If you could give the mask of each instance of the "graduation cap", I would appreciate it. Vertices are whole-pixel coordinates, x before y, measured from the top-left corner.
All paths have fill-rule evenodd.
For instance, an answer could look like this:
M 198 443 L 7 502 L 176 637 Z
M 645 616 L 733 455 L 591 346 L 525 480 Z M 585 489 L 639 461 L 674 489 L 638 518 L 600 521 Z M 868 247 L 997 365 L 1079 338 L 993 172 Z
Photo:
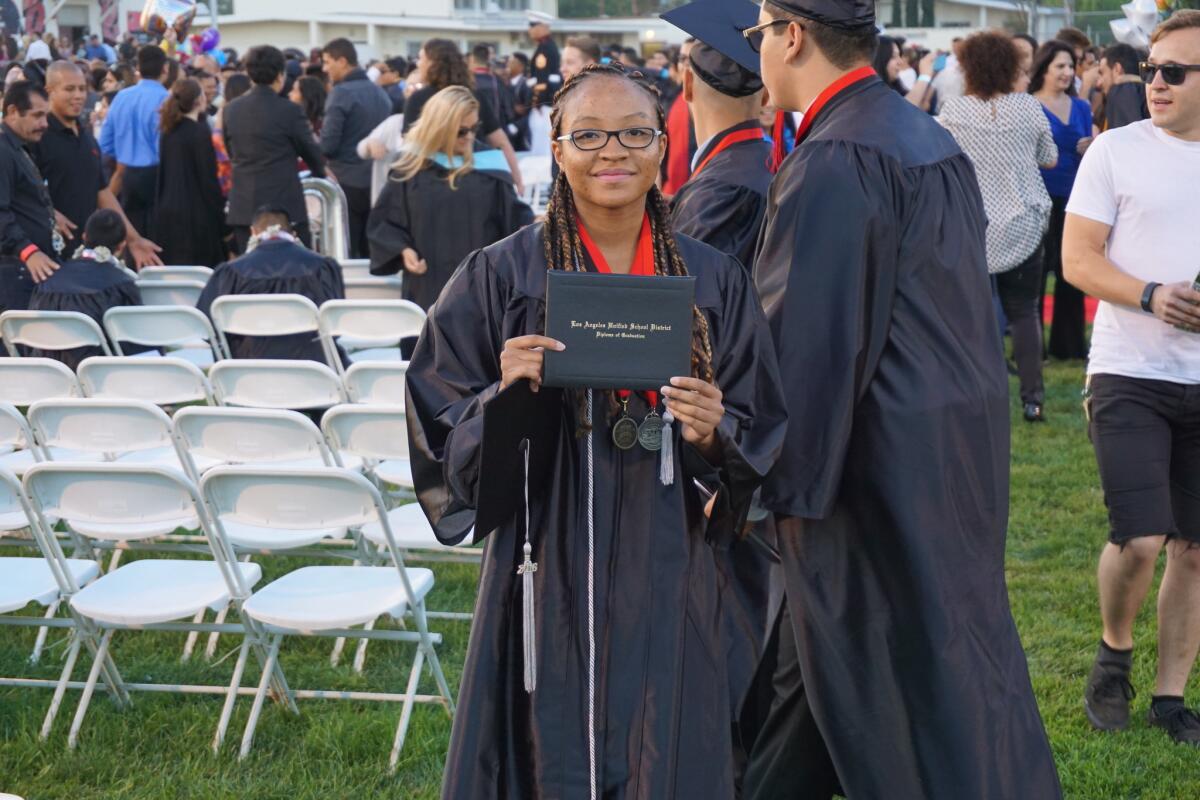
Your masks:
M 838 30 L 847 31 L 854 31 L 875 27 L 875 0 L 767 0 L 769 5 Z
M 479 537 L 509 522 L 524 507 L 527 488 L 545 485 L 557 451 L 563 416 L 562 390 L 542 386 L 536 393 L 531 390 L 528 381 L 520 379 L 487 401 L 484 410 L 475 526 Z
M 663 13 L 661 18 L 686 32 L 707 46 L 708 54 L 701 53 L 698 75 L 713 88 L 733 96 L 745 96 L 762 88 L 760 83 L 757 89 L 735 94 L 720 88 L 728 83 L 736 85 L 737 81 L 732 67 L 737 66 L 756 75 L 760 70 L 760 59 L 742 35 L 742 31 L 757 24 L 759 7 L 749 0 L 697 0 Z M 724 66 L 717 65 L 715 57 L 721 55 L 736 63 Z M 697 50 L 694 46 L 689 58 L 696 66 Z

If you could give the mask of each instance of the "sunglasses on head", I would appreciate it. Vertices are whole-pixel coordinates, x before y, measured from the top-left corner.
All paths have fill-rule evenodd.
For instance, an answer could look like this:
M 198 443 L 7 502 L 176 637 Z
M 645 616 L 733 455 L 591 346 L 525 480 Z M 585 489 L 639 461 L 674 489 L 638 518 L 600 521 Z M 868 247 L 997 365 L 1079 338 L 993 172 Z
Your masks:
M 1149 84 L 1155 80 L 1157 74 L 1161 72 L 1164 82 L 1169 85 L 1176 86 L 1183 84 L 1187 77 L 1188 72 L 1196 71 L 1200 72 L 1200 65 L 1188 64 L 1164 64 L 1160 65 L 1142 61 L 1139 65 L 1140 77 L 1144 83 Z

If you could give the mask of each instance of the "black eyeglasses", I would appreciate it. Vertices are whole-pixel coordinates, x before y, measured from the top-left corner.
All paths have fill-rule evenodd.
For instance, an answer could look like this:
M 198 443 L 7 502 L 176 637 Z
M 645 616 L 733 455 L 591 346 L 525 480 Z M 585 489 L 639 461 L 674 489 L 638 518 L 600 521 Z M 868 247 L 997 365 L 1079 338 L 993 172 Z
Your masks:
M 1167 64 L 1159 65 L 1148 62 L 1140 62 L 1139 67 L 1140 77 L 1144 83 L 1149 84 L 1153 82 L 1157 74 L 1161 71 L 1164 82 L 1169 85 L 1176 86 L 1183 84 L 1186 79 L 1188 72 L 1195 71 L 1200 72 L 1200 65 L 1184 64 Z
M 603 149 L 614 136 L 620 144 L 627 149 L 646 149 L 662 135 L 661 131 L 647 127 L 633 127 L 619 130 L 580 129 L 556 138 L 558 142 L 571 141 L 577 149 L 584 151 L 594 151 Z
M 458 128 L 457 135 L 458 138 L 463 138 L 469 136 L 473 136 L 477 135 L 478 126 L 474 127 L 462 127 Z
M 742 34 L 751 48 L 756 53 L 760 53 L 764 37 L 765 31 L 773 26 L 790 24 L 791 20 L 778 19 L 769 21 L 743 30 Z

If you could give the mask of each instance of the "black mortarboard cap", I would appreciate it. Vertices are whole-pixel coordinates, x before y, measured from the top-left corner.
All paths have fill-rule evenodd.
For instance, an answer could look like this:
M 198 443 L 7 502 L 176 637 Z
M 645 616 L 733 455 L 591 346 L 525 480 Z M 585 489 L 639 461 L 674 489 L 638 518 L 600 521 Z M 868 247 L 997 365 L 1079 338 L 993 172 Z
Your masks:
M 815 21 L 838 30 L 853 31 L 876 27 L 874 0 L 768 0 L 768 4 L 801 17 Z
M 757 5 L 749 0 L 693 0 L 695 1 L 663 13 L 661 18 L 679 28 L 733 61 L 744 69 L 756 74 L 760 71 L 760 60 L 741 32 L 757 24 L 759 10 Z M 714 85 L 701 73 L 707 84 Z M 720 87 L 713 85 L 718 91 L 722 91 Z
M 701 80 L 721 94 L 736 98 L 743 98 L 762 91 L 763 83 L 758 74 L 748 69 L 704 42 L 696 41 L 688 55 L 692 69 Z
M 478 491 L 475 516 L 476 540 L 507 523 L 525 506 L 525 446 L 529 446 L 529 489 L 536 491 L 545 486 L 557 452 L 564 411 L 562 390 L 543 387 L 536 393 L 531 390 L 528 381 L 520 379 L 487 402 L 484 408 Z

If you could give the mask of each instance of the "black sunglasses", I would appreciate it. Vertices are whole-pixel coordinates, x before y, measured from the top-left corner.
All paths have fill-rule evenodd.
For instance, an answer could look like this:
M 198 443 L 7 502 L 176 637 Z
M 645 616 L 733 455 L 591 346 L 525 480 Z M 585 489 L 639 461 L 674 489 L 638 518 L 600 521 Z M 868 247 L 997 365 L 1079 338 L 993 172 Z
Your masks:
M 1188 72 L 1195 71 L 1200 72 L 1200 65 L 1184 64 L 1167 64 L 1159 65 L 1148 62 L 1139 62 L 1139 69 L 1140 77 L 1144 83 L 1149 84 L 1153 82 L 1157 74 L 1161 71 L 1164 82 L 1169 85 L 1178 86 L 1185 82 Z
M 469 135 L 477 135 L 478 130 L 478 126 L 474 127 L 462 127 L 458 128 L 457 135 L 458 138 L 463 138 Z
M 756 53 L 760 53 L 763 42 L 765 31 L 773 26 L 790 24 L 791 20 L 778 19 L 769 21 L 743 30 L 742 34 L 751 48 Z

